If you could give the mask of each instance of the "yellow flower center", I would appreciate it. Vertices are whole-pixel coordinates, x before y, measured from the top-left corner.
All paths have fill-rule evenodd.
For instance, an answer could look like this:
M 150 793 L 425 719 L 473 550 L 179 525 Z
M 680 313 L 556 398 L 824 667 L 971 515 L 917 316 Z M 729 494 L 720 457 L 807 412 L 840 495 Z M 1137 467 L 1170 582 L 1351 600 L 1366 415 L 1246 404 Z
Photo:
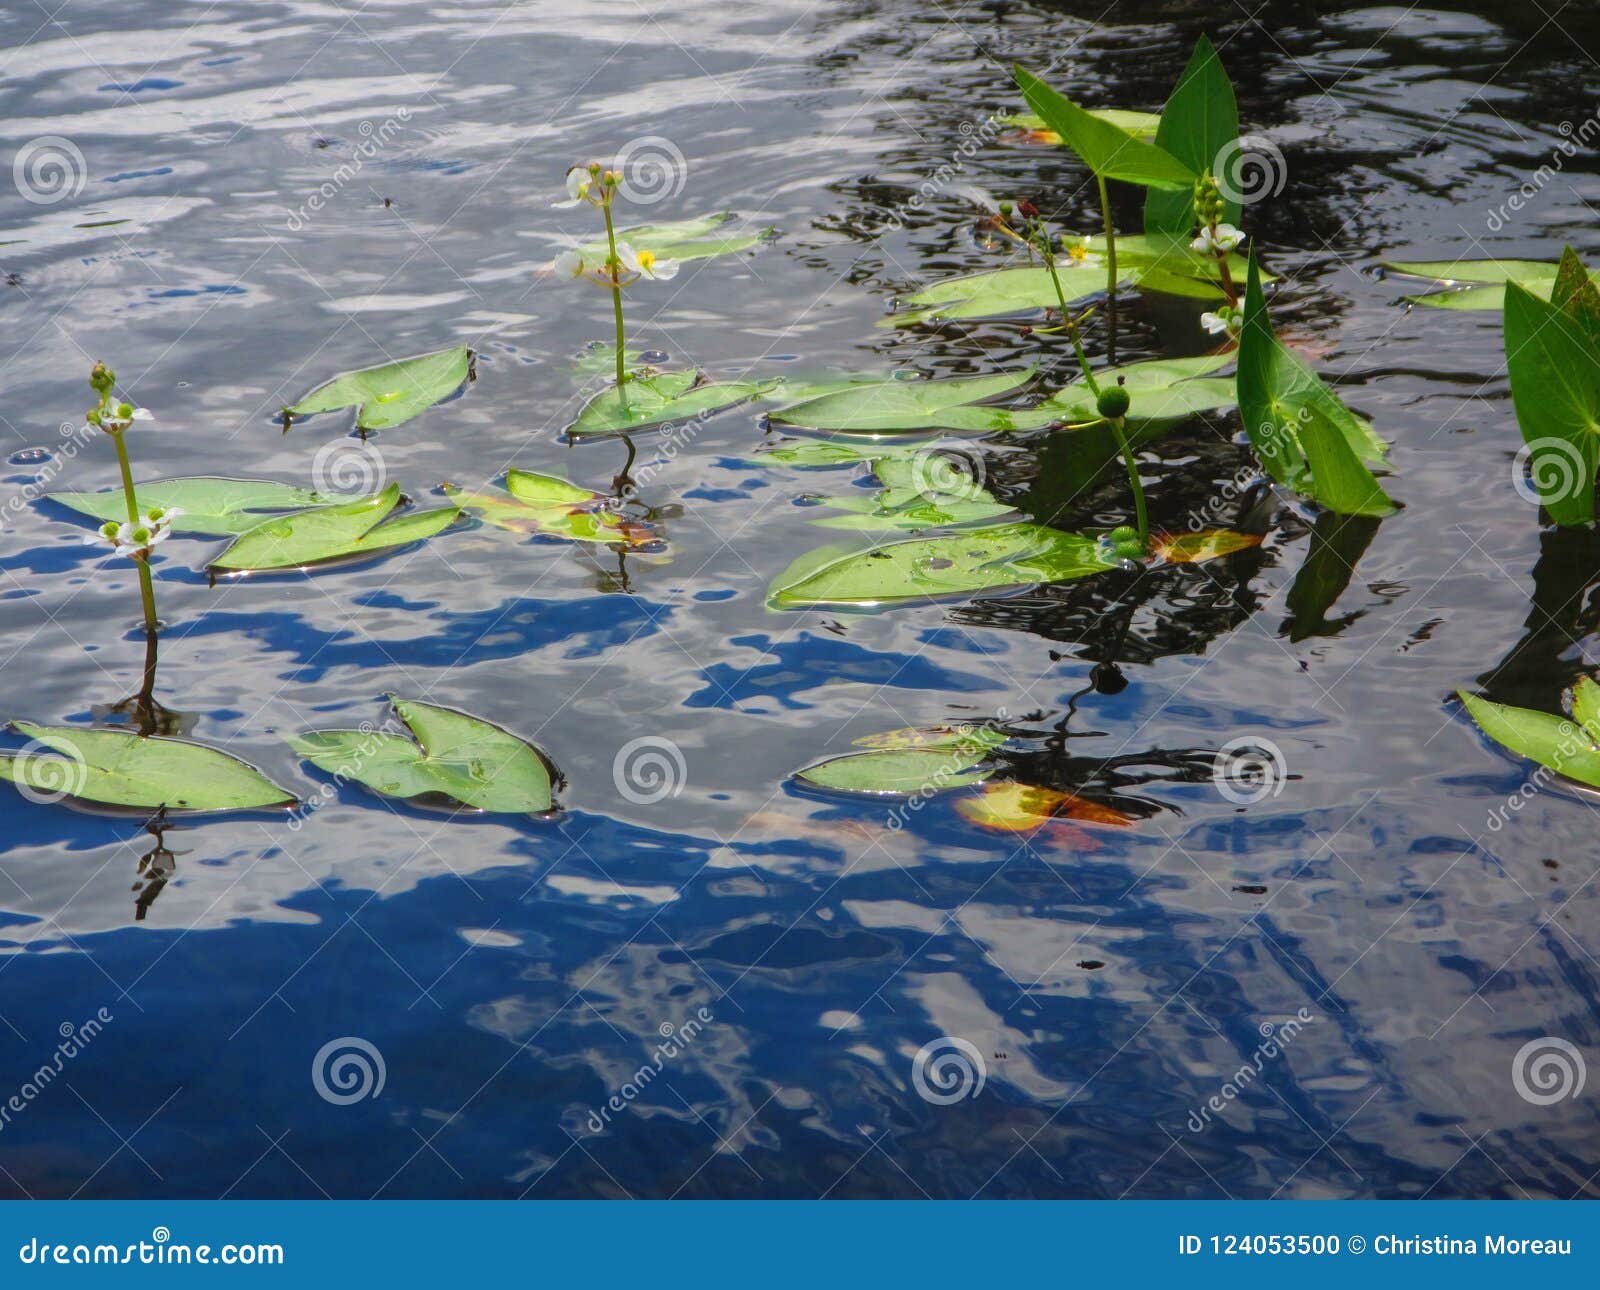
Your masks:
M 654 253 L 648 250 L 639 251 L 637 258 L 640 269 L 648 273 L 655 263 L 656 259 Z

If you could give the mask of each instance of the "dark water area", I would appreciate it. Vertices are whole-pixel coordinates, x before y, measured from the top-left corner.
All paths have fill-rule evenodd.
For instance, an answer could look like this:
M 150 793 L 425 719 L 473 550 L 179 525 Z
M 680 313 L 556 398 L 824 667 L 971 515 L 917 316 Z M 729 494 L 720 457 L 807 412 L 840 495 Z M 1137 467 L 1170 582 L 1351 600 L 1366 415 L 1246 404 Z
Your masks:
M 1409 310 L 1379 260 L 1600 254 L 1595 154 L 1585 147 L 1512 213 L 1504 205 L 1600 108 L 1600 12 L 1587 5 L 1382 6 L 888 3 L 166 4 L 140 2 L 0 12 L 2 152 L 58 135 L 82 153 L 82 191 L 44 204 L 1 184 L 0 716 L 56 725 L 101 720 L 144 676 L 134 574 L 82 544 L 86 526 L 33 493 L 116 482 L 107 444 L 67 453 L 98 357 L 157 419 L 129 434 L 140 478 L 231 473 L 300 482 L 351 421 L 329 413 L 282 432 L 277 410 L 335 372 L 462 343 L 478 354 L 466 394 L 372 440 L 383 474 L 425 504 L 444 480 L 481 488 L 513 465 L 609 489 L 623 445 L 561 436 L 596 379 L 572 358 L 610 333 L 608 296 L 539 271 L 594 212 L 553 209 L 567 166 L 657 135 L 683 154 L 685 183 L 639 219 L 730 210 L 781 232 L 754 254 L 702 261 L 630 298 L 634 343 L 720 377 L 848 370 L 978 375 L 1040 363 L 1046 390 L 1072 379 L 1071 349 L 1000 322 L 885 328 L 892 304 L 927 283 L 1001 262 L 975 224 L 994 197 L 1030 197 L 1068 229 L 1097 230 L 1095 189 L 1068 154 L 982 131 L 991 114 L 1021 110 L 1008 67 L 1022 61 L 1088 105 L 1158 109 L 1203 31 L 1222 49 L 1246 126 L 1282 150 L 1285 186 L 1244 220 L 1276 283 L 1274 322 L 1391 444 L 1392 518 L 1334 521 L 1286 495 L 1261 501 L 1237 414 L 1198 417 L 1140 450 L 1156 528 L 1232 522 L 1256 500 L 1266 541 L 1221 561 L 876 613 L 769 609 L 767 586 L 795 555 L 832 539 L 802 497 L 865 485 L 866 467 L 806 471 L 762 458 L 781 439 L 749 405 L 709 419 L 683 442 L 639 436 L 636 469 L 668 548 L 636 555 L 468 525 L 384 559 L 292 577 L 208 582 L 206 539 L 173 539 L 153 563 L 164 628 L 154 695 L 174 724 L 324 803 L 294 828 L 272 814 L 180 820 L 156 838 L 137 820 L 0 795 L 0 1104 L 55 1058 L 67 1028 L 110 1017 L 0 1128 L 0 1195 L 105 1197 L 1498 1197 L 1595 1195 L 1600 1119 L 1595 1090 L 1542 1106 L 1512 1079 L 1519 1050 L 1545 1036 L 1600 1054 L 1600 903 L 1592 801 L 1555 786 L 1519 793 L 1533 769 L 1483 740 L 1451 697 L 1459 686 L 1545 711 L 1600 656 L 1600 538 L 1548 529 L 1512 484 L 1518 446 L 1497 314 Z M 379 720 L 392 691 L 482 714 L 539 743 L 568 779 L 556 818 L 452 817 L 331 782 L 295 757 L 286 733 Z M 1000 725 L 1009 775 L 1127 811 L 1129 828 L 1057 820 L 1032 833 L 984 829 L 944 793 L 912 812 L 798 789 L 790 773 L 877 731 L 968 720 Z M 1071 530 L 1121 522 L 1129 502 L 1120 468 L 1071 432 L 971 439 L 992 491 L 1030 517 Z M 1118 359 L 1209 353 L 1194 302 L 1153 295 L 1124 302 Z M 913 1085 L 918 1051 L 956 1037 L 982 1058 L 982 1090 L 944 1104 Z M 1209 756 L 1236 739 L 1282 752 L 1273 791 L 1244 804 L 1217 791 Z M 671 742 L 683 769 L 669 796 L 621 792 L 619 755 L 641 737 Z M 326 1096 L 327 1044 L 369 1045 L 384 1082 L 355 1101 Z M 1137 227 L 1140 197 L 1116 193 L 1119 227 Z

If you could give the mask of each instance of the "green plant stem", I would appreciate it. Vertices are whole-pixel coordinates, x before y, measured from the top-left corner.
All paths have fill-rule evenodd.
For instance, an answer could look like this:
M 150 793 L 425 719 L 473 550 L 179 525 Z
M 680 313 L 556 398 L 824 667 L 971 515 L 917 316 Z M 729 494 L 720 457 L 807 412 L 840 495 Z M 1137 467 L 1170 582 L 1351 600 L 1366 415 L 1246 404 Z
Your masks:
M 1053 283 L 1063 317 L 1063 327 L 1072 343 L 1086 383 L 1098 398 L 1100 388 L 1088 361 L 1076 322 L 1071 316 L 1060 280 L 1055 267 L 1055 258 L 1053 252 L 1045 251 L 1043 255 L 1045 265 Z
M 116 447 L 129 524 L 136 526 L 139 522 L 139 513 L 129 458 L 124 439 L 125 431 L 118 431 L 111 435 Z M 138 558 L 135 562 L 138 570 L 145 628 L 148 633 L 156 633 L 157 626 L 152 577 L 146 560 Z
M 1126 419 L 1120 416 L 1111 423 L 1125 466 L 1134 500 L 1137 526 L 1141 543 L 1145 551 L 1149 552 L 1149 526 L 1146 500 L 1136 461 L 1126 434 Z
M 1115 364 L 1115 355 L 1117 320 L 1117 266 L 1115 234 L 1106 181 L 1103 175 L 1096 174 L 1107 247 L 1107 274 L 1109 349 L 1108 358 L 1111 363 Z
M 625 384 L 627 379 L 625 365 L 625 336 L 621 286 L 619 279 L 621 269 L 610 202 L 609 199 L 602 207 L 605 222 L 609 251 L 608 263 L 612 278 L 612 291 L 616 341 L 615 368 L 619 396 L 626 404 Z

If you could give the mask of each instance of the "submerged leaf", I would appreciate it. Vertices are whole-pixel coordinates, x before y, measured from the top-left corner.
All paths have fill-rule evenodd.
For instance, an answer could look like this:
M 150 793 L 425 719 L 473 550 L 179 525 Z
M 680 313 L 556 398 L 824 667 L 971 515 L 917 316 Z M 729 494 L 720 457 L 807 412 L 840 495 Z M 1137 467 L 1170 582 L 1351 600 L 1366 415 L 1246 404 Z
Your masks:
M 655 526 L 611 510 L 606 496 L 556 477 L 515 469 L 508 472 L 506 493 L 467 492 L 447 483 L 442 487 L 454 505 L 508 531 L 574 540 L 633 546 L 655 545 L 659 540 Z
M 460 346 L 339 375 L 310 392 L 286 411 L 294 417 L 358 406 L 357 427 L 363 430 L 379 430 L 399 425 L 460 390 L 471 374 L 473 353 L 467 346 Z
M 258 809 L 295 804 L 295 797 L 243 761 L 215 749 L 180 739 L 74 727 L 45 727 L 18 721 L 12 727 L 46 749 L 0 754 L 0 777 L 13 781 L 29 796 L 65 797 L 119 807 L 200 812 Z
M 314 731 L 289 737 L 297 753 L 337 779 L 354 778 L 381 795 L 398 798 L 441 797 L 458 806 L 494 813 L 545 813 L 554 809 L 553 789 L 558 777 L 547 757 L 535 747 L 498 726 L 452 709 L 390 696 L 393 710 L 415 738 L 374 729 Z
M 262 571 L 306 566 L 340 558 L 378 554 L 436 535 L 455 521 L 460 513 L 454 506 L 406 514 L 383 523 L 401 502 L 399 484 L 391 484 L 380 493 L 340 505 L 317 508 L 261 522 L 240 535 L 213 563 L 211 568 L 227 571 Z
M 802 556 L 774 581 L 769 597 L 774 607 L 788 609 L 829 605 L 872 607 L 1075 579 L 1117 567 L 1097 540 L 1024 522 L 888 544 L 864 551 L 848 552 L 826 549 Z
M 972 822 L 991 829 L 1015 832 L 1033 831 L 1055 820 L 1063 819 L 1125 828 L 1135 822 L 1133 817 L 1111 806 L 1054 790 L 1012 781 L 987 784 L 980 794 L 964 798 L 956 803 L 956 810 Z
M 589 401 L 566 430 L 573 437 L 622 434 L 665 425 L 675 421 L 703 420 L 718 412 L 763 395 L 776 384 L 772 381 L 701 383 L 701 374 L 693 371 L 671 371 L 632 379 L 620 388 L 612 386 Z
M 1245 533 L 1227 529 L 1213 529 L 1179 535 L 1157 534 L 1152 536 L 1152 549 L 1154 554 L 1169 563 L 1201 563 L 1259 545 L 1264 537 L 1260 534 Z
M 265 513 L 298 510 L 327 504 L 336 499 L 310 490 L 270 480 L 233 479 L 217 477 L 195 477 L 141 482 L 134 487 L 140 509 L 154 507 L 182 509 L 173 526 L 174 532 L 213 536 L 236 535 L 262 522 Z M 126 519 L 126 502 L 121 488 L 103 492 L 47 494 L 48 499 L 99 520 L 120 522 Z
M 1340 514 L 1387 515 L 1396 509 L 1366 464 L 1381 462 L 1385 446 L 1366 422 L 1347 408 L 1306 363 L 1278 339 L 1268 316 L 1255 259 L 1251 255 L 1245 303 L 1245 321 L 1240 337 L 1237 384 L 1240 411 L 1249 440 L 1266 470 L 1278 481 Z
M 1600 750 L 1596 750 L 1597 732 L 1594 726 L 1585 727 L 1568 718 L 1523 708 L 1500 704 L 1460 691 L 1459 695 L 1476 723 L 1485 734 L 1507 748 L 1569 778 L 1591 786 L 1600 787 Z M 1586 694 L 1583 700 L 1587 709 L 1590 696 Z

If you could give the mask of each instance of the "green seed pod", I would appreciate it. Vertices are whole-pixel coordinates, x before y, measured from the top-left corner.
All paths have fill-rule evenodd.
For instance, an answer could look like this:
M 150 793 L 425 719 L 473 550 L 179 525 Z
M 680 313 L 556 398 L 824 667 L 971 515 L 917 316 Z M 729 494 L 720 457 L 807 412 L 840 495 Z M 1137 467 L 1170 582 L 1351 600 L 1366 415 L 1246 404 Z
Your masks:
M 1124 525 L 1113 529 L 1106 535 L 1107 541 L 1115 545 L 1138 540 L 1138 533 L 1133 527 Z
M 1097 400 L 1097 410 L 1100 416 L 1107 420 L 1116 420 L 1127 415 L 1131 402 L 1130 395 L 1124 386 L 1105 387 L 1100 393 Z
M 118 405 L 117 412 L 118 417 L 125 420 L 133 417 L 135 409 L 131 403 L 124 402 Z

